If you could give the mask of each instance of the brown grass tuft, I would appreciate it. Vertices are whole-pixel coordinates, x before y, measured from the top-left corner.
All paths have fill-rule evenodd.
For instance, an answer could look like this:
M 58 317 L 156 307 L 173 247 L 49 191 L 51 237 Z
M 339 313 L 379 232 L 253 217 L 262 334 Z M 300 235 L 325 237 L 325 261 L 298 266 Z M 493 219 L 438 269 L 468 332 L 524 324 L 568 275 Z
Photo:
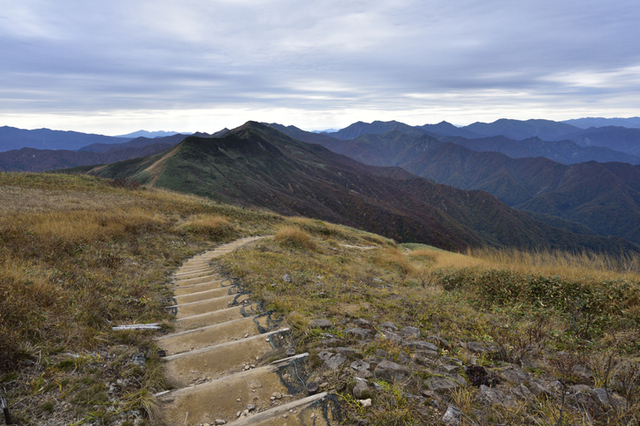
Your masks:
M 276 241 L 283 247 L 291 249 L 304 250 L 315 250 L 316 246 L 308 233 L 298 228 L 291 226 L 285 226 L 278 231 L 275 236 Z
M 180 227 L 188 232 L 205 235 L 215 240 L 221 240 L 233 236 L 236 231 L 234 227 L 227 218 L 220 216 L 213 216 L 199 215 L 194 217 Z

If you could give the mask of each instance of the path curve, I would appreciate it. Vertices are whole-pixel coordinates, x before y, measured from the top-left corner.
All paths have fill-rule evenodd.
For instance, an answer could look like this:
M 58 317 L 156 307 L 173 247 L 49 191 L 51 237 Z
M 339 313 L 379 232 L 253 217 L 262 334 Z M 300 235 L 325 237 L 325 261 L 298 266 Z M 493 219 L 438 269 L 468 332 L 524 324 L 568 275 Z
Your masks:
M 309 396 L 306 391 L 306 381 L 310 374 L 308 353 L 284 356 L 285 349 L 295 352 L 290 330 L 255 302 L 239 281 L 227 277 L 217 272 L 213 264 L 217 258 L 259 240 L 264 237 L 248 237 L 228 243 L 189 259 L 173 273 L 174 295 L 173 304 L 167 307 L 176 317 L 176 332 L 157 338 L 157 344 L 166 353 L 165 366 L 167 382 L 175 389 L 156 394 L 166 425 L 212 425 L 223 424 L 246 425 L 305 425 L 328 426 L 340 424 L 339 404 L 335 396 L 324 393 Z M 277 359 L 271 363 L 264 360 Z

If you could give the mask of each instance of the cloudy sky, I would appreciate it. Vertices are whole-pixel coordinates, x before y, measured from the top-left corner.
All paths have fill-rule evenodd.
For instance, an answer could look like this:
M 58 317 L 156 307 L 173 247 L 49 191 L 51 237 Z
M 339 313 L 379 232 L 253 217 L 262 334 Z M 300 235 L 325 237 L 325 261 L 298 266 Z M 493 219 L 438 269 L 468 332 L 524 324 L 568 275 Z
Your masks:
M 24 128 L 46 127 L 117 135 L 136 130 L 214 131 L 253 120 L 291 124 L 308 130 L 344 127 L 354 121 L 397 120 L 411 124 L 436 123 L 443 120 L 458 124 L 507 118 L 544 118 L 558 120 L 588 116 L 625 117 L 640 115 L 640 9 L 636 1 L 615 0 L 225 0 L 0 0 L 0 124 Z

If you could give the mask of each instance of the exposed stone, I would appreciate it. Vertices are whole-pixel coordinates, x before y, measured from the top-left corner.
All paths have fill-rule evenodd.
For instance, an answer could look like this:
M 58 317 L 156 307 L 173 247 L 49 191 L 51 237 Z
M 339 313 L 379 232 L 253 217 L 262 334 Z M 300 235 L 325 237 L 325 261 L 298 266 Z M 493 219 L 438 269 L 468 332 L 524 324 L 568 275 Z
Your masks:
M 488 346 L 479 342 L 475 342 L 474 341 L 470 342 L 466 342 L 466 348 L 473 353 L 480 354 L 488 352 L 492 351 L 491 350 Z
M 411 369 L 396 363 L 386 360 L 385 360 L 378 364 L 375 369 L 374 372 L 375 377 L 381 379 L 391 382 L 403 382 L 408 380 L 412 375 Z
M 323 361 L 325 361 L 331 358 L 331 357 L 336 354 L 334 352 L 326 351 L 322 351 L 318 353 L 318 357 Z
M 444 415 L 441 420 L 444 424 L 452 426 L 457 426 L 461 424 L 462 413 L 460 409 L 452 405 L 449 405 Z
M 370 387 L 365 380 L 359 380 L 356 384 L 353 389 L 353 396 L 357 399 L 364 399 L 371 398 L 373 393 L 372 389 Z
M 519 369 L 515 368 L 508 368 L 498 373 L 498 377 L 504 381 L 517 385 L 521 384 L 527 381 L 529 377 L 529 375 L 523 371 Z
M 515 405 L 513 400 L 508 396 L 501 391 L 484 385 L 481 385 L 475 397 L 476 401 L 477 401 L 481 404 L 491 406 L 495 404 L 500 405 L 504 407 L 509 407 Z
M 373 328 L 372 324 L 367 320 L 363 319 L 356 319 L 355 321 L 354 319 L 354 324 L 358 327 L 371 329 L 372 328 Z
M 370 407 L 372 403 L 372 401 L 369 397 L 368 399 L 360 400 L 359 401 L 362 406 L 362 407 L 367 408 L 365 407 Z
M 254 411 L 256 409 L 256 405 L 254 404 L 248 404 L 246 409 L 250 412 Z
M 314 395 L 318 392 L 319 388 L 319 386 L 317 382 L 308 382 L 306 385 L 306 391 L 308 395 Z
M 291 282 L 291 278 L 290 275 L 286 274 L 281 277 L 282 280 L 288 283 Z
M 413 362 L 413 359 L 407 354 L 403 351 L 400 351 L 398 355 L 398 360 L 397 358 L 398 363 L 406 366 Z
M 420 341 L 413 340 L 409 341 L 405 341 L 402 345 L 404 347 L 415 350 L 428 351 L 435 352 L 437 353 L 438 348 L 434 344 L 424 341 Z
M 388 340 L 396 344 L 401 344 L 403 339 L 400 335 L 388 329 L 384 329 L 380 331 L 379 336 L 383 339 Z
M 569 390 L 574 393 L 589 393 L 589 395 L 592 391 L 592 389 L 590 386 L 581 384 L 576 384 L 578 385 L 573 385 L 569 386 Z
M 626 399 L 616 393 L 612 389 L 599 388 L 595 388 L 592 392 L 592 399 L 602 407 L 602 408 L 607 409 L 613 406 L 617 407 L 621 407 L 626 405 Z
M 294 348 L 290 348 L 285 351 L 285 355 L 288 357 L 294 356 L 296 353 L 295 349 Z
M 215 419 L 215 422 L 214 420 L 215 425 L 225 425 L 227 423 L 226 420 L 222 419 Z
M 389 354 L 386 350 L 382 349 L 376 349 L 374 353 L 376 357 L 385 358 L 389 356 Z
M 393 331 L 397 331 L 398 330 L 397 326 L 394 323 L 388 321 L 381 323 L 379 326 L 379 328 Z
M 530 401 L 534 399 L 535 399 L 535 397 L 528 387 L 523 384 L 520 384 L 520 385 L 516 387 L 512 390 L 512 394 L 518 398 L 523 400 Z
M 456 374 L 459 370 L 459 366 L 455 365 L 447 364 L 439 367 L 438 370 L 444 374 Z
M 455 388 L 460 387 L 460 384 L 450 378 L 435 376 L 429 378 L 425 381 L 425 385 L 431 390 L 436 392 L 440 392 L 450 390 Z
M 336 347 L 332 349 L 346 356 L 352 356 L 357 354 L 358 353 L 355 349 L 348 347 Z
M 354 337 L 358 339 L 365 339 L 369 338 L 373 336 L 373 332 L 371 330 L 365 329 L 358 327 L 353 327 L 355 328 L 350 328 L 345 330 L 345 334 L 349 336 Z
M 314 319 L 310 321 L 310 326 L 315 328 L 328 329 L 333 327 L 333 323 L 330 321 L 326 319 Z
M 541 398 L 547 398 L 552 397 L 553 393 L 545 383 L 537 379 L 531 379 L 529 382 L 529 387 L 532 392 L 536 397 Z
M 325 359 L 324 365 L 328 368 L 332 370 L 337 370 L 346 360 L 346 358 L 341 354 L 336 354 L 330 358 L 326 360 Z
M 591 369 L 583 365 L 578 364 L 574 365 L 571 372 L 581 379 L 586 381 L 590 381 L 593 377 L 593 373 Z
M 331 347 L 336 346 L 342 344 L 342 339 L 336 338 L 332 338 L 330 339 L 324 340 L 321 342 L 323 346 L 327 347 Z
M 431 335 L 431 336 L 426 337 L 426 340 L 433 342 L 438 346 L 443 347 L 441 348 L 447 349 L 451 347 L 450 343 L 445 339 L 438 336 Z
M 416 327 L 409 326 L 401 329 L 400 332 L 401 335 L 407 337 L 407 338 L 420 339 L 421 335 L 421 333 L 420 329 Z
M 364 361 L 360 360 L 356 360 L 350 364 L 351 369 L 356 370 L 354 371 L 369 370 L 370 368 L 370 364 Z

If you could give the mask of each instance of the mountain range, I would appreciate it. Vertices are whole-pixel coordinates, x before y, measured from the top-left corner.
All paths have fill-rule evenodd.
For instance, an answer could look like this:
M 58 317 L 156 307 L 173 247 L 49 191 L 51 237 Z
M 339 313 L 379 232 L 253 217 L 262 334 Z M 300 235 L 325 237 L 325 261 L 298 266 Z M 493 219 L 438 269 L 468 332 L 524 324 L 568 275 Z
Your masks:
M 478 245 L 505 246 L 524 248 L 542 247 L 574 250 L 588 248 L 601 251 L 640 250 L 637 246 L 619 238 L 605 238 L 594 235 L 580 235 L 548 225 L 510 207 L 484 191 L 465 191 L 418 177 L 400 168 L 368 166 L 320 146 L 299 141 L 273 128 L 252 122 L 248 123 L 217 138 L 188 137 L 166 153 L 95 167 L 86 167 L 72 171 L 116 179 L 126 179 L 148 185 L 201 195 L 220 201 L 266 208 L 285 214 L 301 215 L 358 227 L 403 241 L 416 241 L 456 250 Z
M 416 175 L 461 189 L 487 191 L 514 208 L 528 212 L 534 217 L 554 226 L 585 234 L 614 235 L 640 244 L 640 166 L 620 162 L 598 163 L 594 161 L 571 165 L 562 164 L 543 157 L 525 158 L 513 158 L 498 152 L 485 151 L 477 152 L 458 144 L 443 142 L 427 135 L 413 136 L 396 130 L 380 135 L 363 135 L 352 140 L 344 141 L 303 133 L 296 128 L 273 125 L 291 136 L 319 144 L 364 163 L 379 166 L 400 167 Z M 506 139 L 499 137 L 475 141 L 498 141 Z M 525 143 L 536 143 L 531 140 Z M 459 143 L 459 138 L 453 138 Z

